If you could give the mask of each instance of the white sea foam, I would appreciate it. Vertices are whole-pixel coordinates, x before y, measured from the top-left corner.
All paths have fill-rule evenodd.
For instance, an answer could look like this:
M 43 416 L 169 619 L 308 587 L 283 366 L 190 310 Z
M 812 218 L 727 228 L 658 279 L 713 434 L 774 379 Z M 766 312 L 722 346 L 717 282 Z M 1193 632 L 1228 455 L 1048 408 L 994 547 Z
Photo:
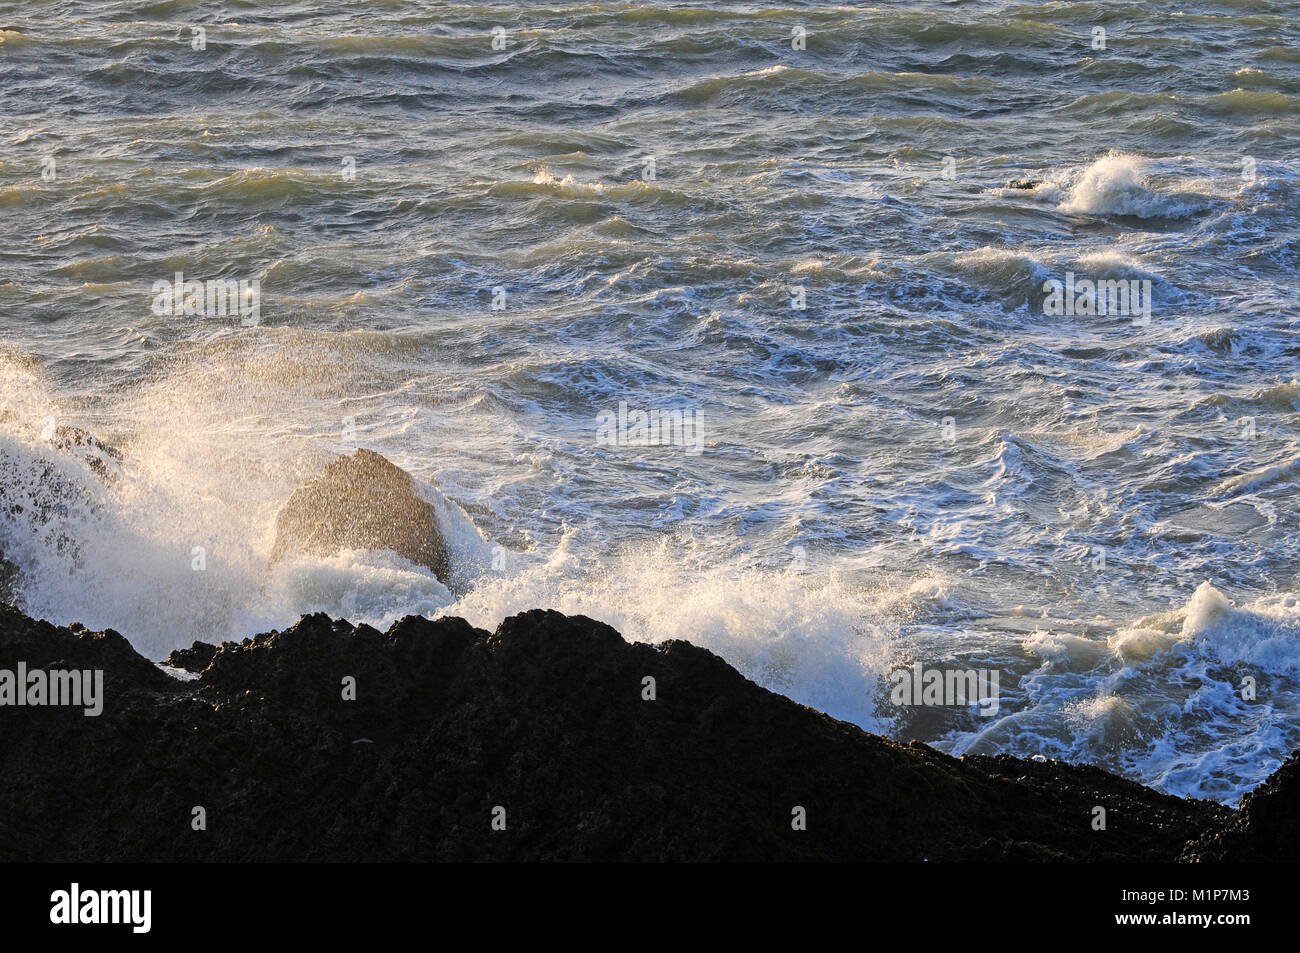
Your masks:
M 1207 208 L 1211 202 L 1206 195 L 1191 191 L 1184 184 L 1179 190 L 1154 184 L 1150 159 L 1130 154 L 1110 153 L 1095 160 L 1084 168 L 1070 171 L 1044 181 L 1032 192 L 1036 199 L 1056 204 L 1060 211 L 1073 215 L 1104 216 L 1128 216 L 1140 218 L 1179 218 Z
M 880 726 L 876 711 L 877 678 L 885 673 L 893 651 L 890 616 L 875 600 L 839 575 L 773 570 L 730 571 L 719 566 L 691 571 L 687 554 L 668 545 L 624 550 L 612 557 L 593 559 L 576 552 L 574 534 L 568 533 L 553 553 L 513 556 L 514 564 L 508 571 L 491 573 L 442 613 L 466 617 L 471 623 L 488 629 L 512 613 L 540 607 L 589 616 L 614 626 L 629 640 L 655 642 L 680 638 L 714 651 L 757 682 L 834 715 L 870 728 Z M 918 595 L 923 599 L 932 595 L 927 588 Z
M 458 35 L 408 35 L 438 5 L 330 13 L 314 29 L 240 28 L 265 55 L 248 75 L 190 75 L 187 58 L 152 56 L 154 29 L 51 16 L 40 41 L 4 35 L 15 78 L 0 94 L 13 115 L 45 110 L 3 145 L 0 229 L 11 254 L 0 282 L 5 344 L 48 362 L 48 378 L 23 359 L 0 369 L 0 478 L 26 509 L 0 513 L 0 546 L 25 568 L 21 594 L 35 614 L 121 630 L 153 658 L 193 639 L 241 638 L 316 610 L 380 626 L 406 612 L 466 614 L 484 628 L 537 605 L 589 613 L 640 639 L 686 638 L 709 647 L 763 683 L 844 717 L 954 747 L 1088 759 L 1171 789 L 1229 799 L 1300 742 L 1286 605 L 1260 593 L 1297 588 L 1295 292 L 1297 184 L 1293 54 L 1245 17 L 1219 16 L 1220 43 L 1186 45 L 1156 68 L 1119 57 L 1059 57 L 1025 75 L 1016 65 L 1060 24 L 1007 21 L 998 5 L 964 4 L 958 21 L 898 5 L 800 8 L 811 43 L 792 57 L 769 8 L 705 11 L 650 4 L 540 10 L 499 55 Z M 387 552 L 350 552 L 267 565 L 277 508 L 335 454 L 374 448 L 417 477 L 454 551 L 448 584 Z M 974 743 L 959 712 L 880 721 L 878 674 L 896 649 L 904 660 L 1002 666 L 1003 715 Z M 149 286 L 179 269 L 206 278 L 257 276 L 264 294 L 259 328 L 151 313 Z M 704 412 L 711 446 L 699 456 L 596 444 L 595 415 L 622 402 Z M 1151 280 L 1153 322 L 1047 319 L 1042 283 L 1075 278 Z M 57 451 L 43 437 L 50 419 L 92 430 L 124 453 L 111 478 L 76 445 Z M 1180 29 L 1132 4 L 1135 29 L 1166 44 Z M 1197 78 L 1241 71 L 1245 91 L 1200 95 Z M 1254 146 L 1211 135 L 1229 112 L 1255 128 Z M 835 51 L 880 46 L 871 72 Z M 1248 706 L 1236 689 L 1251 672 L 1265 691 Z M 795 543 L 813 555 L 807 572 L 786 572 Z M 953 55 L 953 43 L 974 36 L 988 56 Z M 1192 592 L 1208 577 L 1231 607 Z M 1034 189 L 998 189 L 1011 178 L 1047 178 Z M 308 85 L 295 73 L 305 61 L 321 66 Z M 221 110 L 232 94 L 258 110 Z M 87 56 L 48 56 L 63 43 Z
M 957 752 L 1007 751 L 1025 756 L 1038 753 L 1067 760 L 1084 761 L 1127 772 L 1176 794 L 1234 801 L 1265 778 L 1296 743 L 1300 698 L 1296 678 L 1300 671 L 1300 597 L 1290 593 L 1264 597 L 1238 606 L 1207 580 L 1197 587 L 1183 606 L 1140 619 L 1103 639 L 1040 631 L 1025 639 L 1024 650 L 1041 664 L 1021 680 L 1024 700 L 996 722 L 975 733 L 955 733 L 945 745 Z
M 634 640 L 685 639 L 715 651 L 755 680 L 837 716 L 875 727 L 875 690 L 890 653 L 890 630 L 874 600 L 836 575 L 756 569 L 733 574 L 720 565 L 693 571 L 685 554 L 668 548 L 634 549 L 598 558 L 575 550 L 571 532 L 552 553 L 515 553 L 491 542 L 461 507 L 426 481 L 415 480 L 416 492 L 433 506 L 454 568 L 448 584 L 390 551 L 345 551 L 330 557 L 298 556 L 268 567 L 275 511 L 293 488 L 271 478 L 236 480 L 240 467 L 207 444 L 154 446 L 141 458 L 129 452 L 148 442 L 130 443 L 119 479 L 106 484 L 82 459 L 54 451 L 31 426 L 21 436 L 0 438 L 0 462 L 10 494 L 58 502 L 48 522 L 6 512 L 0 547 L 24 567 L 21 597 L 27 611 L 53 621 L 115 628 L 155 659 L 196 639 L 218 642 L 292 624 L 303 613 L 319 612 L 383 628 L 407 614 L 460 615 L 489 630 L 512 613 L 540 607 L 585 614 L 609 623 Z M 8 369 L 17 393 L 39 395 L 39 374 Z M 74 493 L 55 496 L 45 468 L 53 468 Z M 42 415 L 59 410 L 53 403 L 32 396 L 32 407 Z M 936 598 L 933 586 L 921 586 L 917 599 Z

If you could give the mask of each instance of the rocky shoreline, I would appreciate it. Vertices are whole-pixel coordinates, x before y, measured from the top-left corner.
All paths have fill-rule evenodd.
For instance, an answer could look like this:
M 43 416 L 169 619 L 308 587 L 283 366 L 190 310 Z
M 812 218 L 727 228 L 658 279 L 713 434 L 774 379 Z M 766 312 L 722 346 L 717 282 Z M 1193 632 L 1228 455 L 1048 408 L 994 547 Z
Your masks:
M 94 718 L 73 707 L 0 706 L 0 861 L 430 861 L 511 860 L 1140 861 L 1251 861 L 1295 858 L 1300 757 L 1294 756 L 1235 811 L 1214 803 L 1171 797 L 1092 767 L 1000 757 L 953 758 L 918 743 L 904 745 L 873 735 L 757 686 L 710 652 L 679 640 L 655 646 L 626 642 L 612 627 L 540 609 L 511 617 L 490 634 L 458 619 L 405 618 L 385 632 L 316 614 L 283 631 L 218 646 L 197 644 L 168 658 L 180 678 L 140 656 L 121 635 L 36 622 L 10 606 L 0 606 L 0 669 L 103 670 L 103 713 Z M 1096 806 L 1106 808 L 1106 831 L 1092 829 Z

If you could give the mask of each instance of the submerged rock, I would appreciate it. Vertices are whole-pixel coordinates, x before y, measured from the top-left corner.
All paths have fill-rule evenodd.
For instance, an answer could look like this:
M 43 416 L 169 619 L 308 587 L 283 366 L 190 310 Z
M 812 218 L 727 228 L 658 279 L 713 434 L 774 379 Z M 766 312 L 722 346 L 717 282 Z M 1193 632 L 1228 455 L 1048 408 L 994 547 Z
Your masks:
M 0 550 L 0 603 L 12 603 L 16 601 L 21 579 L 19 567 L 14 563 L 5 558 L 3 552 Z
M 447 550 L 432 507 L 416 495 L 410 475 L 374 451 L 360 449 L 350 456 L 341 456 L 329 463 L 318 477 L 294 491 L 276 516 L 276 536 L 271 557 L 272 564 L 298 552 L 330 557 L 345 549 L 388 549 L 418 565 L 431 569 L 440 581 L 447 582 L 449 571 Z
M 69 425 L 58 425 L 41 437 L 56 455 L 44 455 L 39 451 L 31 456 L 0 451 L 0 513 L 6 520 L 39 534 L 49 534 L 60 550 L 77 551 L 77 542 L 73 536 L 53 523 L 78 507 L 91 511 L 98 505 L 97 493 L 119 475 L 120 453 L 84 429 Z M 15 602 L 22 584 L 22 567 L 6 557 L 5 526 L 0 522 L 0 602 Z M 90 470 L 95 479 L 84 482 L 74 468 L 70 470 L 59 460 L 59 456 L 74 457 Z M 11 411 L 0 411 L 0 424 L 10 424 L 18 418 Z
M 122 455 L 117 449 L 105 443 L 93 434 L 81 428 L 70 425 L 60 425 L 55 428 L 53 436 L 49 442 L 55 449 L 83 460 L 97 476 L 105 480 L 111 480 L 118 476 Z
M 1173 861 L 1193 839 L 1224 828 L 1237 815 L 1219 804 L 1167 796 L 1095 768 L 1003 757 L 955 759 L 923 745 L 892 743 L 759 687 L 711 653 L 688 643 L 628 644 L 614 629 L 590 619 L 537 610 L 512 616 L 490 634 L 459 619 L 408 617 L 384 632 L 315 614 L 284 631 L 173 653 L 171 664 L 202 673 L 190 681 L 175 680 L 135 654 L 120 636 L 59 629 L 0 607 L 0 665 L 105 668 L 104 712 L 94 719 L 64 708 L 0 708 L 0 860 L 278 860 L 931 860 Z M 194 807 L 204 807 L 207 830 L 191 829 Z M 1107 830 L 1092 829 L 1096 806 L 1106 808 Z M 1294 803 L 1297 785 L 1288 779 L 1284 796 Z

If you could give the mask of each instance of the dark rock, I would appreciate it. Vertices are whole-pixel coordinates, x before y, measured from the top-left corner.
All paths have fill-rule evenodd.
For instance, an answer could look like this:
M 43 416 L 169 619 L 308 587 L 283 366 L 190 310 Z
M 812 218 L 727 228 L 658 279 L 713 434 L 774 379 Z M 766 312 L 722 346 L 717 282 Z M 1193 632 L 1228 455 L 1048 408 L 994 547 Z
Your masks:
M 96 475 L 105 480 L 110 480 L 118 476 L 122 453 L 82 428 L 69 425 L 58 425 L 50 442 L 51 446 L 60 451 L 81 458 Z
M 1028 179 L 1016 179 L 1008 182 L 1005 188 L 1019 190 L 1031 190 L 1036 188 L 1042 184 L 1042 180 Z
M 173 650 L 166 659 L 166 664 L 174 668 L 193 673 L 201 672 L 208 666 L 218 650 L 217 646 L 207 643 L 195 641 L 190 648 Z
M 111 629 L 93 633 L 77 623 L 69 627 L 57 627 L 47 622 L 33 620 L 14 607 L 0 605 L 0 669 L 12 670 L 18 661 L 26 661 L 28 668 L 79 668 L 102 669 L 105 674 L 105 682 L 119 693 L 136 697 L 152 697 L 154 692 L 166 691 L 180 684 L 163 673 L 152 663 L 139 655 L 124 636 Z M 7 716 L 24 709 L 0 707 L 0 726 L 8 720 Z
M 923 745 L 893 743 L 760 688 L 711 653 L 683 641 L 632 645 L 599 621 L 537 610 L 510 617 L 491 634 L 457 619 L 405 618 L 384 632 L 315 614 L 288 629 L 214 647 L 200 644 L 171 657 L 203 672 L 193 681 L 174 680 L 134 653 L 120 636 L 61 629 L 0 608 L 0 665 L 101 666 L 108 672 L 105 711 L 98 719 L 62 709 L 0 708 L 0 860 L 88 861 L 417 860 L 1047 860 L 1169 861 L 1191 841 L 1241 818 L 1218 804 L 1170 797 L 1091 767 L 999 757 L 955 759 Z M 191 810 L 206 808 L 208 830 L 191 831 Z M 1091 830 L 1096 805 L 1107 809 L 1107 831 Z M 490 829 L 495 806 L 506 808 L 506 831 Z M 791 829 L 796 806 L 807 811 L 807 830 Z M 656 700 L 642 699 L 645 677 L 655 678 Z M 343 700 L 346 679 L 355 680 L 355 701 Z M 1289 774 L 1277 783 L 1296 791 Z
M 38 459 L 23 463 L 0 452 L 0 508 L 5 518 L 0 524 L 0 602 L 15 602 L 22 586 L 23 566 L 7 556 L 15 551 L 6 523 L 15 524 L 37 534 L 47 534 L 61 551 L 75 553 L 78 549 L 77 539 L 57 525 L 51 528 L 51 523 L 77 506 L 93 509 L 95 502 L 88 488 L 67 477 L 52 460 Z
M 1293 862 L 1300 858 L 1300 752 L 1295 752 L 1263 783 L 1242 798 L 1239 810 L 1221 827 L 1208 831 L 1188 845 L 1180 860 L 1210 862 Z
M 431 569 L 441 581 L 447 581 L 449 568 L 446 547 L 431 506 L 416 495 L 409 475 L 376 452 L 360 449 L 351 456 L 341 456 L 330 462 L 318 477 L 293 492 L 276 517 L 276 536 L 271 558 L 272 564 L 296 552 L 330 557 L 343 549 L 389 549 L 418 565 Z
M 12 604 L 16 601 L 20 582 L 20 571 L 18 566 L 4 557 L 3 552 L 0 552 L 0 603 Z
M 73 505 L 93 510 L 96 505 L 94 486 L 84 485 L 68 475 L 57 463 L 56 458 L 39 456 L 26 461 L 0 452 L 0 509 L 38 531 L 44 530 L 54 518 L 65 515 Z M 99 480 L 109 482 L 119 474 L 120 453 L 83 429 L 68 425 L 54 427 L 48 444 L 61 454 L 76 457 L 88 466 Z M 17 599 L 22 579 L 22 567 L 5 557 L 3 532 L 0 532 L 0 602 L 11 603 Z M 60 549 L 75 552 L 78 544 L 68 533 L 57 530 L 54 540 Z M 0 423 L 12 423 L 18 417 L 11 411 L 0 409 Z

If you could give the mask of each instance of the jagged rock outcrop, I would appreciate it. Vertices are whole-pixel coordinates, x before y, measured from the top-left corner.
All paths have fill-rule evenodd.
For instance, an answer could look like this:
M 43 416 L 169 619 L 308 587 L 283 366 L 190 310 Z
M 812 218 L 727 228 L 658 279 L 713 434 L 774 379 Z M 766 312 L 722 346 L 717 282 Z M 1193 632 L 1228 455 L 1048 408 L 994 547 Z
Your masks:
M 1300 859 L 1300 752 L 1295 752 L 1268 779 L 1242 798 L 1239 808 L 1225 824 L 1210 829 L 1188 844 L 1180 859 L 1187 861 L 1212 862 L 1294 862 Z
M 45 442 L 57 455 L 24 457 L 0 451 L 0 536 L 0 602 L 11 603 L 17 598 L 22 583 L 22 567 L 6 557 L 5 520 L 22 523 L 34 532 L 47 532 L 51 523 L 74 505 L 94 509 L 96 488 L 79 481 L 75 471 L 68 472 L 60 463 L 57 454 L 77 459 L 89 469 L 99 481 L 108 485 L 120 475 L 121 453 L 84 429 L 70 425 L 58 425 L 42 436 Z M 56 529 L 54 539 L 59 548 L 76 550 L 76 541 L 69 535 Z M 12 412 L 0 410 L 0 424 L 10 424 L 17 418 Z
M 415 493 L 410 476 L 376 452 L 360 448 L 353 455 L 337 457 L 313 480 L 295 490 L 276 516 L 276 535 L 271 557 L 272 564 L 296 552 L 328 557 L 344 549 L 389 549 L 410 561 L 433 571 L 440 581 L 447 582 L 449 570 L 447 550 L 432 507 Z
M 0 860 L 1056 860 L 1174 860 L 1191 840 L 1228 828 L 1243 817 L 1217 804 L 1167 796 L 1094 768 L 1000 757 L 955 759 L 923 745 L 893 743 L 760 688 L 709 652 L 683 641 L 632 645 L 603 623 L 542 610 L 515 615 L 489 634 L 458 619 L 405 618 L 385 633 L 318 615 L 253 639 L 174 652 L 169 661 L 198 674 L 190 681 L 173 678 L 139 656 L 116 634 L 57 628 L 0 608 L 0 666 L 101 666 L 106 672 L 104 714 L 94 719 L 70 709 L 0 708 Z M 1295 778 L 1278 780 L 1278 798 L 1296 800 Z M 1106 807 L 1107 830 L 1091 829 L 1096 805 Z M 192 830 L 193 808 L 205 809 L 206 830 Z M 807 830 L 792 829 L 795 808 L 806 811 Z M 505 830 L 491 827 L 495 808 L 504 809 Z

